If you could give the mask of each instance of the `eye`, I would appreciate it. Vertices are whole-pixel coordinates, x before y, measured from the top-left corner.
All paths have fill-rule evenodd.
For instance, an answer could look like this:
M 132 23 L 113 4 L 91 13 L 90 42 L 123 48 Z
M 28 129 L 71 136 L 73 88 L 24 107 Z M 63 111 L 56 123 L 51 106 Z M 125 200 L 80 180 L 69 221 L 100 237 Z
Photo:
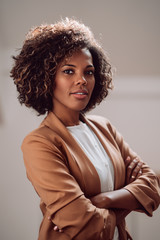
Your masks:
M 70 75 L 74 73 L 74 70 L 71 69 L 67 69 L 63 71 L 65 74 Z
M 90 75 L 94 75 L 94 70 L 89 70 L 85 72 L 85 74 Z

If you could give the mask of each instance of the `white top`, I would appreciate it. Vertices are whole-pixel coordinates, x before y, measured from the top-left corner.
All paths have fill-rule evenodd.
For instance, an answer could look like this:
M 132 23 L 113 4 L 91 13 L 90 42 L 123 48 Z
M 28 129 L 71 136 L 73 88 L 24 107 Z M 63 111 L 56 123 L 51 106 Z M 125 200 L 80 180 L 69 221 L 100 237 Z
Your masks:
M 67 127 L 67 128 L 79 144 L 80 146 L 84 151 L 96 169 L 100 179 L 101 185 L 101 192 L 112 191 L 114 188 L 114 171 L 112 163 L 102 145 L 97 137 L 94 133 L 85 123 L 81 122 L 80 123 L 79 125 Z
M 100 179 L 101 187 L 101 192 L 105 192 L 114 190 L 114 172 L 113 165 L 110 159 L 99 140 L 92 130 L 85 123 L 81 122 L 80 123 L 79 125 L 72 126 L 66 127 L 79 144 L 80 146 L 84 151 L 96 169 Z M 113 240 L 117 240 L 118 238 L 118 230 L 116 226 L 114 236 Z

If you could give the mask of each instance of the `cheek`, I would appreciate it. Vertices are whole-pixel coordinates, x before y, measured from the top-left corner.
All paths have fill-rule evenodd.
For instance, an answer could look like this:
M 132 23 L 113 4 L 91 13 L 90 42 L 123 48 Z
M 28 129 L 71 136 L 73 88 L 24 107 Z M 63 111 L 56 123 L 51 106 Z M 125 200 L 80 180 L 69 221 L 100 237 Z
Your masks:
M 91 86 L 92 92 L 95 86 L 95 79 L 93 79 L 93 81 L 91 82 Z
M 54 85 L 53 91 L 56 92 L 62 92 L 66 89 L 65 80 L 64 82 L 62 78 L 56 78 Z

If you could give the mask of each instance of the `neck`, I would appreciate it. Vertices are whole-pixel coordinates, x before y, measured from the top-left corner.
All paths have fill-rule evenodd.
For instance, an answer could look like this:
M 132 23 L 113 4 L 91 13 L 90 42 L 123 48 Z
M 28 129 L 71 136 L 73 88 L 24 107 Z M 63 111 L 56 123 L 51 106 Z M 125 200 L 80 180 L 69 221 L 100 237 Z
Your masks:
M 74 113 L 68 113 L 66 116 L 66 114 L 62 112 L 60 113 L 53 110 L 53 112 L 62 123 L 66 126 L 70 126 L 79 125 L 80 119 L 79 121 L 79 117 L 80 113 L 78 112 L 77 111 L 75 115 L 75 111 Z

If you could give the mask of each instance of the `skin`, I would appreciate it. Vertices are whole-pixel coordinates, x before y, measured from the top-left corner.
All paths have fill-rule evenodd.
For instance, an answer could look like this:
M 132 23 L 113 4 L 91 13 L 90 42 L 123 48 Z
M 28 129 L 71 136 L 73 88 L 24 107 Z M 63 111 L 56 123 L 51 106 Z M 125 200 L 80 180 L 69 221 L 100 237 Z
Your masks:
M 79 124 L 79 117 L 80 111 L 84 109 L 88 103 L 95 85 L 94 68 L 91 53 L 85 48 L 73 54 L 70 58 L 66 59 L 58 66 L 55 79 L 55 84 L 53 102 L 53 111 L 56 116 L 63 122 L 65 126 L 71 126 Z
M 54 94 L 53 101 L 53 111 L 56 116 L 63 122 L 65 126 L 71 126 L 79 124 L 79 119 L 80 111 L 84 109 L 88 103 L 92 94 L 95 85 L 94 68 L 91 53 L 85 48 L 75 53 L 69 58 L 65 59 L 57 68 L 55 80 Z M 113 208 L 116 215 L 117 224 L 125 218 L 131 211 L 141 207 L 140 203 L 136 199 L 128 190 L 124 188 L 110 192 L 101 193 L 95 196 L 90 199 L 93 205 L 99 208 Z M 132 159 L 128 156 L 125 161 L 126 169 L 126 185 L 132 182 L 138 178 L 142 173 L 141 168 L 143 164 L 138 158 Z M 64 231 L 60 229 L 56 225 L 53 230 L 61 232 Z

